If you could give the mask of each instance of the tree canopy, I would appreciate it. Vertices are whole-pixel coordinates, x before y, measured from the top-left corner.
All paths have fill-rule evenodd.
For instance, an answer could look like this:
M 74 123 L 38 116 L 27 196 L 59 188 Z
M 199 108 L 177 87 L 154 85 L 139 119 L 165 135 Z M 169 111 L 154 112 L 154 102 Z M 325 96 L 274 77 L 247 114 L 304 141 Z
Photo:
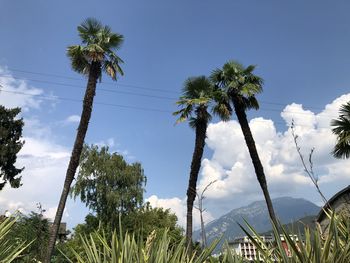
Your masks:
M 143 202 L 143 195 L 146 179 L 143 169 L 140 163 L 135 163 L 129 164 L 124 160 L 123 156 L 116 153 L 110 153 L 108 147 L 99 147 L 95 145 L 84 145 L 80 161 L 80 167 L 76 182 L 71 191 L 72 196 L 75 198 L 79 197 L 82 202 L 90 209 L 94 212 L 102 224 L 116 228 L 119 216 L 130 212 L 141 206 Z
M 5 186 L 7 182 L 14 188 L 18 188 L 21 184 L 21 176 L 18 175 L 23 171 L 24 168 L 19 168 L 15 167 L 18 152 L 20 151 L 24 143 L 21 139 L 22 135 L 22 131 L 24 123 L 22 118 L 17 118 L 17 115 L 21 112 L 20 108 L 8 109 L 0 105 L 0 177 L 2 181 L 0 184 L 0 191 Z

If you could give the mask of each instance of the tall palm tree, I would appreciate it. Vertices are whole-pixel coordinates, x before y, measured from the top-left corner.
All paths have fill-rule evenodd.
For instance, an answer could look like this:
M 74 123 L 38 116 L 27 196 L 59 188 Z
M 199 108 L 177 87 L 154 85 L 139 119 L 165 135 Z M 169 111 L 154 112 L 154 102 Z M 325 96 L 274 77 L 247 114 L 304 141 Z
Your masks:
M 68 194 L 78 165 L 83 146 L 84 141 L 92 111 L 93 101 L 95 94 L 97 81 L 101 78 L 103 71 L 115 81 L 118 74 L 124 75 L 120 65 L 123 61 L 114 52 L 121 47 L 123 40 L 123 36 L 112 32 L 109 26 L 104 26 L 98 21 L 92 18 L 88 18 L 77 28 L 83 45 L 68 46 L 67 54 L 71 61 L 72 70 L 87 76 L 88 80 L 85 94 L 83 102 L 83 107 L 81 117 L 76 136 L 70 160 L 68 166 L 61 196 L 53 224 L 51 228 L 48 248 L 45 262 L 49 263 L 54 248 L 58 230 L 60 225 Z
M 350 157 L 350 102 L 347 102 L 347 103 L 341 106 L 339 112 L 339 118 L 331 121 L 331 126 L 333 126 L 332 132 L 337 136 L 337 141 L 332 152 L 333 156 L 337 158 L 346 158 L 346 159 Z
M 211 79 L 215 85 L 217 91 L 221 91 L 226 94 L 232 105 L 235 112 L 246 142 L 255 171 L 259 183 L 264 195 L 271 220 L 277 227 L 277 221 L 268 189 L 265 175 L 256 147 L 248 122 L 246 114 L 246 110 L 251 109 L 258 109 L 259 105 L 255 95 L 262 92 L 262 88 L 263 80 L 259 77 L 253 74 L 255 66 L 251 65 L 246 68 L 240 64 L 234 61 L 229 61 L 220 69 L 214 70 L 211 76 Z
M 182 109 L 173 113 L 175 115 L 180 115 L 176 123 L 188 120 L 190 127 L 195 130 L 195 145 L 192 159 L 189 179 L 187 193 L 187 210 L 186 233 L 186 244 L 188 248 L 188 252 L 191 253 L 192 249 L 193 211 L 193 206 L 196 194 L 197 181 L 204 149 L 205 143 L 207 126 L 212 117 L 208 110 L 209 105 L 212 100 L 213 92 L 212 85 L 209 79 L 203 76 L 189 78 L 185 82 L 182 91 L 182 95 L 177 103 Z M 213 109 L 214 112 L 218 114 L 222 119 L 229 118 L 230 114 L 225 111 L 225 107 L 223 111 L 220 111 L 220 106 L 216 105 Z

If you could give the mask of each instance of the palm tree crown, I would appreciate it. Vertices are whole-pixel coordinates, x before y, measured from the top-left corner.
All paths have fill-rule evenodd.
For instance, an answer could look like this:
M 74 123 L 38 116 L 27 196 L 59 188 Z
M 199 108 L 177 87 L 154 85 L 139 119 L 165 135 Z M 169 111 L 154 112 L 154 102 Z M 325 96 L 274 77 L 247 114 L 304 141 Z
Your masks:
M 350 156 L 350 102 L 347 102 L 347 103 L 341 106 L 339 112 L 339 118 L 331 121 L 331 126 L 333 126 L 332 132 L 337 136 L 337 141 L 332 152 L 333 156 L 337 158 L 349 158 Z
M 205 120 L 208 122 L 212 119 L 212 115 L 208 111 L 208 107 L 212 105 L 212 112 L 219 117 L 224 120 L 228 120 L 230 118 L 232 110 L 228 102 L 226 94 L 216 91 L 210 80 L 204 76 L 197 77 L 192 77 L 187 79 L 184 84 L 182 91 L 182 95 L 176 104 L 183 108 L 178 111 L 174 112 L 173 115 L 180 115 L 176 123 L 182 122 L 188 120 L 191 128 L 195 128 L 199 121 Z
M 204 75 L 199 77 L 193 77 L 186 80 L 183 87 L 182 91 L 182 95 L 177 103 L 182 109 L 173 113 L 173 115 L 179 115 L 177 123 L 189 120 L 189 123 L 192 128 L 196 128 L 199 122 L 203 120 L 207 122 L 212 118 L 211 114 L 207 110 L 208 106 L 211 100 L 212 88 L 210 81 Z
M 124 75 L 120 65 L 124 61 L 116 55 L 115 51 L 120 48 L 123 42 L 123 36 L 117 33 L 113 33 L 110 27 L 106 26 L 102 26 L 100 22 L 93 18 L 87 18 L 82 24 L 78 26 L 78 31 L 83 45 L 77 45 L 69 46 L 66 53 L 71 60 L 72 69 L 80 73 L 88 75 L 93 62 L 97 64 L 100 71 L 99 74 L 99 78 L 101 78 L 101 69 L 115 80 L 118 73 Z
M 226 100 L 230 99 L 235 101 L 245 110 L 253 108 L 254 109 L 258 109 L 259 107 L 258 101 L 256 100 L 255 95 L 262 92 L 263 79 L 253 74 L 255 67 L 253 64 L 245 68 L 240 63 L 233 61 L 229 61 L 220 69 L 215 69 L 211 75 L 211 79 L 216 85 L 216 91 L 222 90 L 227 95 Z M 229 107 L 228 111 L 229 110 L 233 111 Z M 228 104 L 226 101 L 226 105 Z

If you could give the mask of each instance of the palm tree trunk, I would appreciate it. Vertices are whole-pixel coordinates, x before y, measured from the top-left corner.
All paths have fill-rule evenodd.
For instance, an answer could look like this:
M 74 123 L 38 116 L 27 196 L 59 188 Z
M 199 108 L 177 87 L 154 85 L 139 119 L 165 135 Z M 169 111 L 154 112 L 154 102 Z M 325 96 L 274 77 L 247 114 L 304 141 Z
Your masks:
M 198 176 L 201 164 L 201 161 L 203 154 L 205 143 L 207 124 L 207 120 L 199 120 L 196 126 L 196 131 L 195 146 L 192 158 L 190 175 L 188 187 L 187 192 L 187 210 L 186 233 L 186 244 L 188 251 L 188 255 L 192 255 L 192 242 L 193 220 L 193 206 L 196 195 L 196 189 Z
M 87 86 L 83 102 L 83 107 L 81 117 L 76 136 L 71 156 L 67 170 L 63 188 L 53 224 L 50 229 L 49 243 L 48 245 L 46 257 L 43 263 L 50 263 L 51 258 L 54 248 L 59 228 L 64 210 L 66 202 L 75 173 L 77 168 L 79 164 L 80 157 L 82 150 L 84 141 L 92 111 L 93 101 L 95 94 L 97 81 L 100 74 L 100 64 L 94 61 L 91 65 L 88 80 Z
M 278 228 L 277 220 L 269 193 L 265 175 L 256 147 L 255 142 L 253 137 L 248 123 L 246 114 L 243 106 L 237 100 L 233 100 L 235 111 L 243 134 L 246 142 L 255 171 L 258 181 L 263 192 L 264 196 L 267 206 L 270 218 L 277 228 Z

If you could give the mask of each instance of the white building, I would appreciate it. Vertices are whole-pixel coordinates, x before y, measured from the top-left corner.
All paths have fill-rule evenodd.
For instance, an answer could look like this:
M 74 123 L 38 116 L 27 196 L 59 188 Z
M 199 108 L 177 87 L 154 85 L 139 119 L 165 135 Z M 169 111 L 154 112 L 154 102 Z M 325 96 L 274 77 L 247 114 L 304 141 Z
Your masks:
M 229 242 L 229 247 L 234 250 L 236 254 L 245 258 L 245 259 L 253 261 L 256 260 L 262 261 L 263 260 L 258 250 L 251 240 L 247 237 L 249 236 L 246 236 L 238 238 L 235 239 L 231 242 Z M 263 242 L 265 247 L 269 247 L 273 240 L 272 236 L 261 236 L 260 238 L 262 242 Z M 253 238 L 258 242 L 258 238 Z

